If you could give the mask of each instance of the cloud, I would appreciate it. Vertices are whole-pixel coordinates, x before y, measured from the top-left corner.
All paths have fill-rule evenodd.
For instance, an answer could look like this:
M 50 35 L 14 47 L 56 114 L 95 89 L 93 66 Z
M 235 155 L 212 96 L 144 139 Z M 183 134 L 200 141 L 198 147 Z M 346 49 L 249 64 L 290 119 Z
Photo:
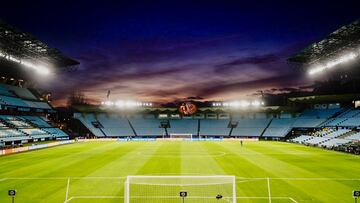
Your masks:
M 111 98 L 115 99 L 126 98 L 156 102 L 168 102 L 174 100 L 190 99 L 199 100 L 211 99 L 222 100 L 250 95 L 260 89 L 269 89 L 269 87 L 293 86 L 298 80 L 293 70 L 287 66 L 285 49 L 267 50 L 252 49 L 253 44 L 239 47 L 233 46 L 233 42 L 245 43 L 242 39 L 236 36 L 204 40 L 200 41 L 190 40 L 180 42 L 152 40 L 140 42 L 126 42 L 121 48 L 114 45 L 104 45 L 87 50 L 79 54 L 78 59 L 82 62 L 77 72 L 67 73 L 59 76 L 57 81 L 51 84 L 55 100 L 62 101 L 56 103 L 64 103 L 64 99 L 73 91 L 82 91 L 91 101 L 100 101 L 105 98 L 107 90 L 111 90 Z
M 202 100 L 205 98 L 198 96 L 190 96 L 192 97 L 188 97 L 185 99 L 190 100 Z
M 295 85 L 298 81 L 294 79 L 294 75 L 290 74 L 288 75 L 281 75 L 273 77 L 262 79 L 245 82 L 241 82 L 233 81 L 225 83 L 218 84 L 216 83 L 210 83 L 206 85 L 202 88 L 198 94 L 205 98 L 212 97 L 217 95 L 226 94 L 230 92 L 233 93 L 240 93 L 237 95 L 242 95 L 241 93 L 252 91 L 256 91 L 258 89 L 272 87 L 270 86 L 276 87 L 284 85 Z
M 264 54 L 266 55 L 261 55 L 248 57 L 244 57 L 228 62 L 227 63 L 218 65 L 218 67 L 225 67 L 242 65 L 247 64 L 265 64 L 275 62 L 279 60 L 280 58 L 274 54 Z

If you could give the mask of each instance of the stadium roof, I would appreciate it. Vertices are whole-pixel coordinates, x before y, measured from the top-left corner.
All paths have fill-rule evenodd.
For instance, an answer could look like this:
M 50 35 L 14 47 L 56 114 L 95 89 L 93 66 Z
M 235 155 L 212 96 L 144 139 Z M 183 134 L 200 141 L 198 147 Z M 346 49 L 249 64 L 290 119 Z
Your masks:
M 173 114 L 179 113 L 177 107 L 146 107 L 138 109 L 128 110 L 105 109 L 100 106 L 96 105 L 73 105 L 72 108 L 75 112 L 86 113 L 116 113 L 120 114 L 122 113 L 126 114 L 137 113 L 146 113 L 144 114 L 151 113 L 175 113 Z M 298 112 L 302 109 L 298 106 L 267 106 L 265 107 L 261 107 L 254 109 L 237 109 L 233 108 L 215 107 L 199 107 L 196 113 L 224 113 L 255 112 L 259 113 L 260 112 Z
M 58 68 L 63 67 L 72 67 L 76 66 L 80 64 L 79 62 L 64 55 L 58 50 L 50 47 L 46 44 L 33 37 L 31 34 L 25 33 L 15 28 L 0 20 L 0 51 L 15 57 L 19 59 L 25 59 L 33 61 L 40 61 L 51 65 Z
M 344 94 L 324 95 L 316 95 L 299 97 L 295 97 L 289 98 L 289 100 L 290 102 L 299 103 L 316 104 L 329 103 L 345 103 L 352 102 L 356 100 L 360 100 L 360 94 L 356 93 L 352 94 Z
M 328 35 L 326 38 L 318 42 L 312 44 L 297 54 L 287 60 L 292 63 L 297 63 L 305 65 L 313 64 L 315 62 L 331 58 L 340 54 L 345 51 L 351 51 L 357 49 L 359 49 L 360 45 L 360 18 L 354 22 L 348 25 L 342 27 Z

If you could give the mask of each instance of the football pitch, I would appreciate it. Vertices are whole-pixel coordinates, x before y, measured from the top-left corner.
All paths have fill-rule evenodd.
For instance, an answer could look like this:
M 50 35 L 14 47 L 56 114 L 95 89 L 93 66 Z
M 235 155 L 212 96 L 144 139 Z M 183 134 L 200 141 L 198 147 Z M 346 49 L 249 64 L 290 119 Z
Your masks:
M 277 142 L 245 142 L 243 147 L 236 141 L 193 141 L 167 141 L 135 142 L 98 141 L 94 142 L 82 142 L 45 149 L 0 157 L 0 203 L 12 202 L 6 191 L 10 189 L 18 190 L 14 202 L 25 203 L 29 202 L 38 203 L 44 202 L 55 203 L 82 203 L 86 202 L 103 203 L 113 203 L 124 202 L 124 184 L 127 176 L 132 175 L 161 176 L 175 176 L 179 175 L 196 176 L 229 175 L 236 177 L 236 192 L 237 202 L 273 203 L 320 202 L 354 202 L 352 195 L 352 190 L 360 190 L 360 157 L 352 155 L 289 143 Z M 146 201 L 140 200 L 135 202 L 164 203 L 183 202 L 178 198 L 180 187 L 173 190 L 172 198 L 161 198 Z M 199 202 L 230 202 L 222 199 L 218 200 L 191 201 L 191 190 L 185 203 Z M 162 194 L 161 190 L 157 189 L 157 194 Z

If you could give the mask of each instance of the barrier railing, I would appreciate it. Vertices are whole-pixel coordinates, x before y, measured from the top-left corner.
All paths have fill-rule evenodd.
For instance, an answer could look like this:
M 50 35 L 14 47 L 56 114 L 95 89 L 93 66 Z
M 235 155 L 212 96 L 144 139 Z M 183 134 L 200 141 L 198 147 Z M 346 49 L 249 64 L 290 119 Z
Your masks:
M 67 144 L 74 143 L 74 140 L 68 140 L 64 141 L 54 142 L 46 144 L 41 144 L 29 146 L 24 147 L 12 148 L 8 149 L 0 150 L 0 155 L 4 155 L 11 154 L 15 153 L 28 151 L 45 148 L 50 147 Z

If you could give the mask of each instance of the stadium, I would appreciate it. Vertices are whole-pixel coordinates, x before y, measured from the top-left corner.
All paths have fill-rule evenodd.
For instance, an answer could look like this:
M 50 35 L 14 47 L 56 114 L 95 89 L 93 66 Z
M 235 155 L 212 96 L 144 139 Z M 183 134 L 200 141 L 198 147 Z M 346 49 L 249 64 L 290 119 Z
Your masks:
M 77 21 L 71 37 L 56 33 L 56 28 L 60 30 L 68 23 L 65 19 L 54 19 L 54 27 L 40 26 L 32 31 L 46 39 L 36 37 L 16 20 L 0 16 L 0 202 L 43 203 L 108 203 L 112 202 L 139 203 L 227 203 L 245 202 L 264 203 L 357 202 L 360 195 L 360 73 L 360 20 L 347 12 L 351 21 L 346 18 L 338 23 L 324 25 L 329 27 L 305 42 L 275 54 L 253 55 L 264 47 L 254 41 L 255 52 L 249 48 L 233 47 L 234 41 L 243 43 L 243 37 L 219 37 L 209 40 L 206 35 L 197 38 L 192 31 L 185 31 L 186 35 L 194 35 L 195 42 L 179 39 L 177 27 L 174 34 L 167 30 L 165 35 L 151 42 L 145 41 L 157 32 L 146 26 L 145 14 L 141 26 L 144 37 L 131 32 L 125 42 L 105 41 L 112 37 L 124 39 L 115 32 L 126 32 L 112 24 L 109 35 L 94 39 L 105 33 L 106 27 L 96 28 L 95 34 L 77 32 L 85 28 Z M 79 45 L 93 43 L 97 45 L 99 40 L 110 45 L 77 54 L 76 49 L 91 49 Z M 165 12 L 159 21 L 151 21 L 151 27 L 166 29 L 164 17 L 172 15 Z M 233 60 L 235 49 L 247 54 L 242 58 Z M 210 62 L 214 63 L 214 75 L 206 75 Z M 291 42 L 281 34 L 281 47 Z M 229 4 L 222 14 L 232 17 Z M 138 22 L 130 14 L 125 22 Z M 204 28 L 189 26 L 203 34 Z M 225 55 L 231 62 L 224 62 L 220 55 Z M 171 18 L 171 24 L 178 26 L 178 21 Z M 101 14 L 105 15 L 112 9 L 108 7 Z M 205 52 L 212 46 L 216 52 Z M 48 35 L 43 33 L 48 30 L 55 29 Z M 191 22 L 196 21 L 190 11 Z M 53 46 L 57 40 L 61 48 Z M 129 5 L 123 5 L 131 14 Z M 262 64 L 267 67 L 266 71 L 261 69 Z M 236 80 L 236 85 L 226 82 Z M 170 40 L 171 36 L 175 38 L 176 43 Z M 19 21 L 26 21 L 23 15 Z M 292 73 L 283 76 L 281 72 Z M 294 37 L 296 43 L 301 39 Z

